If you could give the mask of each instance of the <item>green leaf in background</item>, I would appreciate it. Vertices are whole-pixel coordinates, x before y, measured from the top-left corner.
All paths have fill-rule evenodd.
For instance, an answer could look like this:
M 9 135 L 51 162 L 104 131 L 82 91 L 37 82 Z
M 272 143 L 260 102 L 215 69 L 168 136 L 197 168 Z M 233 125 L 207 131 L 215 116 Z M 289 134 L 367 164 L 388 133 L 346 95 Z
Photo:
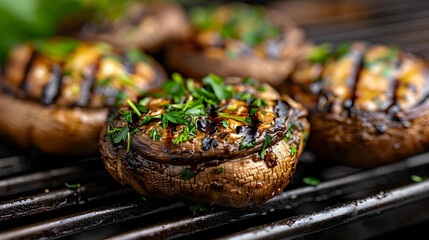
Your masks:
M 40 39 L 50 37 L 55 35 L 57 31 L 62 18 L 66 15 L 70 13 L 82 10 L 82 4 L 75 0 L 64 0 L 60 1 L 44 0 L 4 0 L 0 2 L 0 29 L 2 29 L 2 36 L 0 39 L 0 63 L 4 60 L 8 51 L 14 46 L 29 40 Z
M 69 54 L 75 50 L 77 46 L 81 44 L 81 42 L 73 39 L 65 38 L 61 38 L 63 39 L 47 40 L 37 40 L 35 45 L 37 50 L 45 54 L 46 55 L 58 60 L 62 60 L 66 58 Z
M 317 46 L 312 49 L 309 54 L 308 59 L 310 62 L 315 63 L 324 63 L 327 61 L 331 54 L 332 49 L 332 45 L 328 43 L 324 43 L 322 44 Z

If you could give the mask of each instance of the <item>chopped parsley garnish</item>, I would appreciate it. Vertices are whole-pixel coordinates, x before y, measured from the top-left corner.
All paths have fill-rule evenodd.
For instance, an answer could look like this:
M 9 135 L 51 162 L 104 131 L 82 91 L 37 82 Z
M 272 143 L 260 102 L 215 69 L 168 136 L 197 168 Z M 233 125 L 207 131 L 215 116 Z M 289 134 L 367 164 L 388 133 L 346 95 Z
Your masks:
M 158 129 L 152 129 L 149 133 L 150 139 L 152 140 L 156 140 L 161 141 L 161 135 L 158 134 L 159 130 L 158 132 Z
M 133 110 L 134 112 L 135 113 L 139 116 L 141 116 L 141 114 L 139 110 L 136 106 L 131 100 L 132 99 L 127 98 L 126 101 Z
M 297 150 L 294 146 L 290 146 L 289 150 L 292 157 L 293 156 L 296 154 Z
M 246 118 L 234 116 L 232 116 L 227 113 L 220 113 L 217 115 L 221 118 L 227 118 L 232 119 L 238 121 L 239 121 L 248 125 L 251 125 L 252 123 L 251 118 Z
M 128 132 L 127 135 L 127 154 L 130 150 L 130 132 Z
M 214 206 L 209 209 L 203 205 L 199 204 L 194 204 L 189 207 L 189 211 L 194 215 L 200 212 L 205 212 L 212 211 L 216 208 Z
M 426 177 L 422 177 L 417 175 L 412 175 L 411 178 L 412 181 L 417 182 L 421 182 L 425 180 L 429 179 L 429 177 L 425 176 Z
M 332 45 L 328 43 L 323 43 L 325 44 L 322 44 L 313 48 L 310 52 L 308 56 L 308 60 L 312 63 L 324 63 L 327 61 L 331 54 L 332 49 Z
M 260 92 L 265 92 L 266 90 L 264 87 L 260 86 L 261 87 L 257 87 L 256 90 Z
M 132 122 L 132 115 L 131 111 L 127 111 L 122 115 L 125 121 L 128 122 Z
M 251 106 L 254 107 L 268 106 L 268 102 L 266 100 L 262 100 L 258 98 L 257 98 L 252 102 Z
M 140 127 L 137 127 L 130 132 L 133 134 L 137 133 L 140 129 Z
M 222 126 L 226 128 L 230 127 L 229 126 L 229 124 L 227 120 L 225 119 L 224 118 L 221 122 Z
M 312 186 L 318 186 L 316 185 L 320 184 L 321 181 L 319 179 L 312 177 L 305 177 L 301 180 L 306 184 Z
M 260 156 L 263 160 L 265 158 L 266 148 L 268 146 L 271 144 L 271 136 L 267 134 L 266 137 L 266 138 L 263 145 L 262 150 L 260 154 Z
M 253 116 L 257 113 L 258 109 L 259 108 L 251 108 L 250 112 L 249 110 L 249 115 L 252 116 Z
M 242 79 L 242 83 L 245 84 L 251 85 L 257 83 L 257 82 L 254 78 L 250 77 L 246 77 Z
M 293 132 L 296 126 L 295 122 L 291 121 L 289 125 L 289 128 L 291 132 Z
M 126 57 L 134 64 L 138 62 L 144 62 L 150 64 L 152 63 L 152 60 L 145 54 L 140 50 L 138 49 L 131 49 L 126 52 Z
M 61 38 L 63 39 L 51 40 L 41 40 L 36 42 L 35 46 L 37 50 L 46 55 L 57 60 L 63 60 L 77 48 L 77 47 L 83 42 L 68 38 Z
M 195 172 L 192 170 L 188 168 L 185 168 L 179 173 L 183 180 L 185 180 L 185 181 L 190 179 L 195 176 Z
M 337 58 L 340 58 L 349 52 L 351 45 L 351 43 L 343 43 L 339 45 L 336 50 L 336 54 Z
M 184 124 L 188 125 L 191 121 L 191 120 L 188 114 L 185 113 L 180 111 L 172 111 L 174 112 L 170 112 L 162 114 L 161 120 L 163 129 L 165 129 L 169 122 L 176 124 Z
M 191 79 L 184 80 L 180 74 L 174 72 L 172 79 L 160 86 L 164 90 L 164 94 L 160 94 L 156 96 L 152 93 L 148 93 L 144 98 L 136 103 L 129 98 L 124 98 L 131 109 L 122 114 L 124 122 L 132 122 L 134 114 L 138 115 L 140 119 L 139 125 L 131 131 L 132 135 L 140 130 L 140 127 L 156 119 L 161 122 L 162 129 L 166 129 L 170 124 L 183 125 L 182 131 L 177 137 L 172 140 L 172 144 L 179 144 L 187 141 L 195 137 L 197 133 L 195 121 L 197 117 L 206 117 L 218 108 L 221 101 L 232 98 L 244 101 L 252 105 L 249 113 L 251 117 L 256 114 L 260 107 L 269 105 L 266 100 L 260 99 L 247 92 L 238 93 L 233 91 L 233 85 L 224 85 L 224 79 L 213 74 L 207 75 L 202 81 L 204 85 L 200 86 Z M 146 106 L 153 97 L 171 99 L 171 102 L 162 105 L 164 112 L 157 115 L 151 115 L 147 114 L 142 117 L 143 113 L 148 113 L 152 110 Z M 252 119 L 249 117 L 241 117 L 219 112 L 217 114 L 223 127 L 228 128 L 229 124 L 228 119 L 232 119 L 247 125 L 252 125 Z M 120 129 L 109 130 L 109 135 L 113 142 L 119 142 L 127 139 L 126 134 L 129 130 L 119 133 Z M 252 147 L 257 143 L 254 140 L 250 141 L 245 140 L 240 145 L 240 149 Z M 150 139 L 161 141 L 161 135 L 153 130 L 149 132 Z M 256 80 L 247 77 L 243 82 L 256 83 Z M 227 110 L 231 111 L 235 111 L 236 107 L 228 107 Z
M 127 139 L 127 134 L 129 130 L 129 128 L 130 127 L 126 126 L 122 128 L 115 128 L 111 129 L 109 124 L 108 129 L 108 131 L 107 136 L 111 143 L 113 144 L 117 144 Z
M 216 173 L 219 174 L 222 172 L 223 172 L 224 169 L 222 168 L 218 168 L 220 169 L 217 169 Z
M 239 40 L 251 47 L 262 44 L 265 40 L 276 38 L 280 36 L 281 32 L 280 28 L 272 24 L 267 18 L 265 8 L 258 6 L 251 6 L 236 4 L 229 4 L 226 10 L 222 6 L 218 7 L 199 7 L 191 9 L 190 14 L 190 22 L 198 29 L 205 31 L 214 31 L 218 33 L 223 41 L 230 39 Z
M 244 138 L 242 142 L 240 144 L 239 150 L 245 149 L 247 148 L 251 148 L 255 146 L 256 146 L 256 140 L 252 139 L 254 140 L 247 139 L 249 138 Z
M 287 143 L 291 138 L 291 133 L 290 128 L 286 133 L 284 137 L 284 139 Z
M 189 126 L 184 126 L 183 128 L 183 132 L 171 142 L 174 144 L 179 144 L 187 141 L 190 139 L 195 137 L 196 135 L 196 128 L 195 124 L 192 124 L 192 125 L 188 127 Z
M 81 184 L 80 183 L 74 184 L 72 184 L 64 183 L 65 186 L 70 189 L 76 189 L 81 187 Z
M 212 89 L 216 97 L 219 101 L 222 100 L 231 98 L 233 94 L 233 90 L 231 85 L 223 86 L 224 79 L 220 77 L 213 74 L 209 74 L 209 75 L 203 78 L 202 81 L 205 84 L 209 85 Z
M 172 76 L 172 80 L 170 81 L 165 82 L 161 87 L 165 92 L 167 97 L 169 97 L 173 99 L 174 103 L 180 103 L 184 97 L 186 93 L 185 88 L 184 81 L 181 75 L 177 73 L 173 73 Z

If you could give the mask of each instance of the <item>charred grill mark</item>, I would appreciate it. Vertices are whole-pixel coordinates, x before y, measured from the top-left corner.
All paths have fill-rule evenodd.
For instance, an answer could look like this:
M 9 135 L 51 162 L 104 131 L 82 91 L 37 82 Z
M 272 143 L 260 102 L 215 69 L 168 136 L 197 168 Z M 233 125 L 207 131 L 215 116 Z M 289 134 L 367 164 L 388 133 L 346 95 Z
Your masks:
M 344 101 L 344 108 L 348 110 L 348 111 L 350 115 L 350 109 L 354 107 L 355 101 L 358 98 L 357 93 L 357 87 L 360 77 L 360 75 L 364 67 L 364 53 L 355 51 L 353 51 L 351 55 L 354 61 L 354 67 L 346 81 L 347 86 L 350 88 L 351 92 L 351 98 L 350 100 L 348 99 Z
M 43 104 L 47 105 L 52 104 L 59 95 L 60 89 L 62 83 L 63 73 L 62 69 L 58 64 L 52 63 L 51 66 L 52 77 L 49 83 L 43 88 L 42 103 Z
M 396 74 L 391 75 L 391 79 L 388 79 L 389 83 L 388 89 L 386 93 L 387 99 L 390 101 L 385 110 L 387 112 L 391 107 L 392 106 L 396 105 L 397 101 L 397 89 L 399 85 L 399 82 L 397 76 L 396 78 Z M 399 56 L 394 62 L 392 65 L 393 70 L 395 71 L 401 67 L 401 60 Z
M 218 130 L 217 125 L 219 124 L 219 120 L 217 119 L 209 119 L 205 117 L 204 117 L 196 120 L 196 126 L 199 131 L 213 135 L 218 132 Z
M 218 146 L 218 143 L 216 139 L 205 137 L 202 141 L 203 150 L 206 151 L 213 147 L 214 148 Z
M 427 69 L 426 68 L 424 73 L 425 79 L 425 84 L 424 82 L 422 93 L 422 97 L 420 101 L 419 99 L 417 106 L 419 106 L 425 102 L 425 101 L 429 99 L 429 70 Z
M 96 74 L 99 68 L 100 63 L 102 58 L 98 58 L 94 65 L 90 66 L 89 67 L 89 72 L 84 74 L 84 83 L 82 84 L 80 94 L 81 94 L 80 98 L 76 103 L 77 106 L 83 107 L 88 105 L 93 91 L 94 91 L 94 85 L 96 78 Z
M 37 55 L 37 52 L 33 50 L 33 53 L 32 53 L 30 58 L 25 68 L 25 70 L 22 81 L 20 88 L 22 90 L 25 92 L 27 91 L 28 87 L 27 81 L 28 77 L 28 75 L 32 67 L 34 61 Z
M 122 58 L 124 67 L 126 72 L 130 74 L 134 74 L 135 70 L 135 64 L 132 63 L 130 59 L 126 56 L 125 56 Z
M 289 115 L 289 111 L 288 107 L 284 102 L 280 100 L 276 100 L 276 103 L 274 107 L 274 111 L 278 117 L 284 120 L 286 120 L 287 119 Z

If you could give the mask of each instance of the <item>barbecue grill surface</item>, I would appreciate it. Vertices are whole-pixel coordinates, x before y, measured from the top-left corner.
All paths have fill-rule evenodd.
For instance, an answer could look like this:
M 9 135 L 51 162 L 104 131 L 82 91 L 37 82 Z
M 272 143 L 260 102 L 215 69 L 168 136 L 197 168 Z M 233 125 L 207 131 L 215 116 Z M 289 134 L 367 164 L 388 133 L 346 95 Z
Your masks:
M 43 157 L 30 153 L 25 153 L 6 145 L 7 139 L 0 140 L 0 239 L 19 238 L 51 238 L 90 239 L 99 238 L 122 239 L 144 238 L 163 239 L 261 239 L 286 238 L 363 239 L 381 236 L 398 236 L 408 232 L 407 237 L 418 236 L 418 231 L 429 225 L 429 181 L 413 182 L 411 175 L 429 176 L 429 151 L 398 163 L 367 170 L 355 169 L 316 160 L 308 151 L 303 154 L 293 180 L 284 191 L 266 203 L 243 209 L 232 209 L 216 207 L 212 210 L 200 212 L 194 215 L 188 210 L 191 203 L 162 201 L 154 199 L 144 200 L 131 189 L 122 187 L 108 175 L 98 157 L 83 159 Z M 429 59 L 429 1 L 386 1 L 371 1 L 373 8 L 302 24 L 309 38 L 318 43 L 327 41 L 336 42 L 364 40 L 376 43 L 396 44 L 405 50 L 418 53 Z M 308 186 L 301 181 L 305 177 L 314 177 L 322 180 L 318 186 Z

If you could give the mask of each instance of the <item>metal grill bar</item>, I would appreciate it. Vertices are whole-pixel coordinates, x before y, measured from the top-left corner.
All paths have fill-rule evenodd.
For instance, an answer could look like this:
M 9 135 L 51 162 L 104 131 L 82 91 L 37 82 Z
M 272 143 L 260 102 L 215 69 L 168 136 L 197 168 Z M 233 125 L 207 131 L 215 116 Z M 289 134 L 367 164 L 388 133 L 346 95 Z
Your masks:
M 427 169 L 429 164 L 429 152 L 409 159 L 406 161 L 358 173 L 345 177 L 324 182 L 315 187 L 304 187 L 291 190 L 282 193 L 263 205 L 259 205 L 243 210 L 222 209 L 212 213 L 208 213 L 197 217 L 192 216 L 138 229 L 109 238 L 112 239 L 128 239 L 143 238 L 164 239 L 170 237 L 176 237 L 195 233 L 199 231 L 223 226 L 231 223 L 235 223 L 282 210 L 294 208 L 305 203 L 321 201 L 343 195 L 361 191 L 365 189 L 373 189 L 377 186 L 383 185 L 384 188 L 387 183 L 391 183 L 400 176 L 404 177 L 408 180 L 411 172 L 424 167 Z
M 84 185 L 74 190 L 72 189 L 62 189 L 53 191 L 12 200 L 0 203 L 0 210 L 1 214 L 0 219 L 0 223 L 8 221 L 15 221 L 21 218 L 27 217 L 56 210 L 64 207 L 91 202 L 92 201 L 109 197 L 121 195 L 130 191 L 132 189 L 120 187 L 117 183 L 110 179 Z
M 43 161 L 34 161 L 19 155 L 15 149 L 8 149 L 5 143 L 0 141 L 0 200 L 0 223 L 10 228 L 0 233 L 0 239 L 31 238 L 56 238 L 73 235 L 77 239 L 81 234 L 120 225 L 109 239 L 124 239 L 147 238 L 155 239 L 196 237 L 205 238 L 218 237 L 236 239 L 299 237 L 351 222 L 398 210 L 410 205 L 415 206 L 417 202 L 428 202 L 429 182 L 411 183 L 410 176 L 414 174 L 429 177 L 429 153 L 422 154 L 399 163 L 359 172 L 334 178 L 328 178 L 316 187 L 302 186 L 299 181 L 303 174 L 314 172 L 314 164 L 301 162 L 293 182 L 288 186 L 287 190 L 265 204 L 243 209 L 218 208 L 214 211 L 193 215 L 189 214 L 185 203 L 153 200 L 143 201 L 136 195 L 130 194 L 131 189 L 123 188 L 112 181 L 101 164 L 99 158 L 88 159 L 78 162 L 69 163 L 63 159 L 40 165 Z M 310 38 L 318 42 L 326 41 L 339 42 L 359 39 L 380 42 L 400 44 L 409 49 L 429 56 L 429 35 L 427 30 L 429 26 L 429 1 L 418 1 L 408 2 L 376 0 L 372 2 L 376 8 L 334 17 L 320 19 L 304 25 Z M 321 165 L 317 172 L 338 172 L 338 166 Z M 64 189 L 64 182 L 83 184 L 79 189 Z M 429 216 L 424 212 L 418 216 L 420 221 L 429 221 Z M 46 188 L 53 188 L 47 193 L 39 193 Z M 40 223 L 36 217 L 45 217 Z M 233 229 L 225 230 L 231 224 Z M 167 216 L 152 221 L 159 216 Z M 124 226 L 134 222 L 131 227 Z
M 100 164 L 93 164 L 85 164 L 74 166 L 65 167 L 56 169 L 27 174 L 0 180 L 0 190 L 2 197 L 35 190 L 48 188 L 57 186 L 65 183 L 63 182 L 81 180 L 88 177 L 92 179 L 96 179 L 102 176 L 108 176 L 104 169 L 100 168 Z
M 128 201 L 118 204 L 100 207 L 87 211 L 58 218 L 11 230 L 0 233 L 0 239 L 15 239 L 24 238 L 28 239 L 41 238 L 57 238 L 66 236 L 72 234 L 108 224 L 121 222 L 139 217 L 155 214 L 162 212 L 167 212 L 180 207 L 184 207 L 186 205 L 180 202 L 171 203 L 169 204 L 163 201 L 152 201 L 147 203 L 140 199 L 133 199 L 135 200 Z
M 269 239 L 277 239 L 297 237 L 326 228 L 352 221 L 355 221 L 366 217 L 369 215 L 378 214 L 401 206 L 405 204 L 418 201 L 429 197 L 429 181 L 425 181 L 396 189 L 387 192 L 383 192 L 364 198 L 344 203 L 310 214 L 305 214 L 257 227 L 221 238 L 223 239 L 236 240 Z

